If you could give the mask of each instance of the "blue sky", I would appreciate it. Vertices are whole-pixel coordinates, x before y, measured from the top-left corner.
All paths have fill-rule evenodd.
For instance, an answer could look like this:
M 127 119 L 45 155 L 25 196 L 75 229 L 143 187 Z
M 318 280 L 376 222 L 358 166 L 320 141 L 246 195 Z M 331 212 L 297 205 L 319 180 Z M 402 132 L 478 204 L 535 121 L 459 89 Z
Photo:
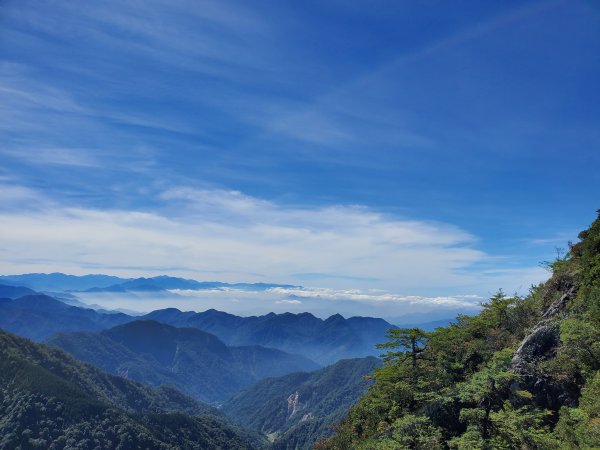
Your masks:
M 0 3 L 0 272 L 7 273 L 62 271 L 73 273 L 100 272 L 131 276 L 164 273 L 201 279 L 289 282 L 331 289 L 380 289 L 405 295 L 487 295 L 499 288 L 522 292 L 546 275 L 539 265 L 594 219 L 600 196 L 600 7 L 593 1 L 489 2 L 439 2 L 257 1 L 253 2 L 164 0 L 88 2 L 11 0 Z

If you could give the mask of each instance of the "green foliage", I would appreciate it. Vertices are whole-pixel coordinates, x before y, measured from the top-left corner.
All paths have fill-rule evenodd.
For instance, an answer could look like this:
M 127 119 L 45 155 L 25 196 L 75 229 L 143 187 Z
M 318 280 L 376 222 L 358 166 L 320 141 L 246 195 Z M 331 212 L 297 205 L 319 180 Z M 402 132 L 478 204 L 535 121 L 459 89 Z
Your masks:
M 394 421 L 389 430 L 391 436 L 382 441 L 389 443 L 389 448 L 422 450 L 433 450 L 442 449 L 442 436 L 440 430 L 432 425 L 430 420 L 425 417 L 408 414 Z
M 208 449 L 252 449 L 261 445 L 261 439 L 243 433 L 235 427 L 230 426 L 215 409 L 202 405 L 170 388 L 152 389 L 119 377 L 112 376 L 75 360 L 63 352 L 0 331 L 0 449 L 132 449 Z
M 570 246 L 568 254 L 559 253 L 557 260 L 547 266 L 554 272 L 548 281 L 532 288 L 526 297 L 507 297 L 500 291 L 483 304 L 481 312 L 474 317 L 460 316 L 449 326 L 427 334 L 417 330 L 391 330 L 387 336 L 391 341 L 379 346 L 388 350 L 384 366 L 373 374 L 375 382 L 368 392 L 349 412 L 332 440 L 320 442 L 321 447 L 328 450 L 433 448 L 476 449 L 600 449 L 600 217 L 585 231 L 580 234 L 581 242 Z M 529 344 L 528 353 L 518 353 L 518 360 L 512 357 L 523 342 Z M 433 440 L 424 444 L 418 440 L 427 437 Z
M 556 434 L 560 439 L 563 444 L 563 449 L 577 449 L 600 448 L 600 372 L 597 371 L 595 375 L 582 391 L 578 408 L 573 408 L 563 407 L 560 411 L 560 419 L 556 427 Z
M 383 344 L 378 344 L 376 348 L 392 349 L 397 351 L 388 350 L 383 359 L 388 363 L 384 369 L 378 373 L 379 378 L 388 377 L 387 373 L 392 367 L 395 372 L 408 360 L 410 363 L 409 377 L 413 383 L 417 382 L 420 374 L 421 366 L 420 362 L 423 353 L 426 348 L 427 341 L 429 334 L 418 328 L 413 328 L 409 329 L 391 329 L 385 334 L 389 341 Z

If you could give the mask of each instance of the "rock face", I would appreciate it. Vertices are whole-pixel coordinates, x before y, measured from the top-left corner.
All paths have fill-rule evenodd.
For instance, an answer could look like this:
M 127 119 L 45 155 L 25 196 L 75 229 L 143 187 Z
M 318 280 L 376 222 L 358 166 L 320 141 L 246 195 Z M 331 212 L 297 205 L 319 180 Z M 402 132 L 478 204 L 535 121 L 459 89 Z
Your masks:
M 301 408 L 300 409 L 299 394 L 297 390 L 295 393 L 290 395 L 287 400 L 288 405 L 287 418 L 288 420 L 294 416 Z
M 575 296 L 576 292 L 576 287 L 571 287 L 568 291 L 561 296 L 557 301 L 552 304 L 544 314 L 541 321 L 536 325 L 531 333 L 524 338 L 514 355 L 512 361 L 512 370 L 516 373 L 523 375 L 530 373 L 531 366 L 542 360 L 547 359 L 555 354 L 556 348 L 559 343 L 559 331 L 557 325 L 550 322 L 558 313 L 562 311 L 569 300 Z
M 576 286 L 571 286 L 568 291 L 564 294 L 554 303 L 550 306 L 543 316 L 543 320 L 549 320 L 555 316 L 564 309 L 565 305 L 574 297 L 577 292 Z
M 537 369 L 538 363 L 554 356 L 560 341 L 559 324 L 552 320 L 564 309 L 566 305 L 576 294 L 576 288 L 572 287 L 549 307 L 542 317 L 541 321 L 534 327 L 533 331 L 524 338 L 514 355 L 512 361 L 512 371 L 521 376 L 521 385 L 515 385 L 516 390 L 524 387 L 534 394 L 536 405 L 555 410 L 564 405 L 573 406 L 577 403 L 578 393 L 576 388 L 571 389 L 562 384 L 558 384 L 547 377 Z
M 540 361 L 552 357 L 555 353 L 556 348 L 559 342 L 559 332 L 557 326 L 543 324 L 537 326 L 522 342 L 515 353 L 512 362 L 513 372 L 524 375 L 529 374 L 531 366 Z

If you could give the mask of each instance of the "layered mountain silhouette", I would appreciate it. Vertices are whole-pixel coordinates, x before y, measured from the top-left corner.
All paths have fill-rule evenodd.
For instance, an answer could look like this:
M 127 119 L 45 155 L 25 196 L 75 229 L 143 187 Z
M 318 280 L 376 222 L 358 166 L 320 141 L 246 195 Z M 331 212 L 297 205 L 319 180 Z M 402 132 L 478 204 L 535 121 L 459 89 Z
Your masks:
M 41 273 L 29 273 L 31 274 L 11 275 L 4 275 L 0 276 L 0 283 L 27 287 L 36 291 L 52 291 L 56 292 L 67 291 L 79 291 L 94 288 L 101 288 L 128 281 L 129 279 L 106 275 L 98 274 L 94 274 L 79 276 L 60 273 L 53 273 L 49 274 Z
M 346 319 L 337 314 L 326 319 L 320 319 L 309 313 L 294 314 L 290 313 L 276 314 L 272 313 L 261 316 L 242 317 L 212 309 L 201 313 L 185 312 L 172 308 L 147 313 L 143 318 L 178 327 L 194 328 L 213 334 L 229 346 L 262 346 L 302 355 L 322 365 L 330 364 L 340 359 L 369 356 L 379 356 L 375 344 L 385 341 L 384 334 L 392 325 L 382 319 L 363 317 L 353 317 Z M 14 299 L 6 298 L 0 302 L 0 328 L 37 341 L 42 341 L 59 332 L 84 331 L 99 331 L 135 320 L 139 317 L 112 311 L 102 311 L 69 305 L 64 302 L 77 302 L 72 299 L 58 299 L 48 295 L 35 293 Z M 15 296 L 22 290 L 29 289 L 6 286 L 8 294 Z
M 0 299 L 14 299 L 28 295 L 31 295 L 36 293 L 35 291 L 26 287 L 22 286 L 16 286 L 0 284 Z
M 41 341 L 58 332 L 67 331 L 100 330 L 130 321 L 135 318 L 121 313 L 102 313 L 94 310 L 68 305 L 52 297 L 41 294 L 31 294 L 13 300 L 9 299 L 0 302 L 0 328 L 5 330 L 34 340 Z
M 92 364 L 104 370 L 155 386 L 163 384 L 169 384 L 198 399 L 210 402 L 217 402 L 225 400 L 241 389 L 260 379 L 287 374 L 292 372 L 316 370 L 319 366 L 301 355 L 294 355 L 275 349 L 256 346 L 228 347 L 214 335 L 194 328 L 178 328 L 151 320 L 142 320 L 132 322 L 97 333 L 86 332 L 70 333 L 61 333 L 49 339 L 49 344 L 63 349 L 79 359 Z
M 365 392 L 370 383 L 365 376 L 381 365 L 381 361 L 373 357 L 343 360 L 332 365 L 311 373 L 295 373 L 281 377 L 265 379 L 240 392 L 223 405 L 223 412 L 241 424 L 269 436 L 273 442 L 272 448 L 280 450 L 294 449 L 309 450 L 318 439 L 329 436 L 333 433 L 333 426 L 344 417 L 348 410 Z
M 365 317 L 353 317 L 346 319 L 338 314 L 325 319 L 320 319 L 309 313 L 294 314 L 290 313 L 277 314 L 273 313 L 261 316 L 241 317 L 212 309 L 201 313 L 183 312 L 173 308 L 169 308 L 153 312 L 143 317 L 181 327 L 193 327 L 212 333 L 229 345 L 260 345 L 301 354 L 323 365 L 331 364 L 339 359 L 379 355 L 379 351 L 375 348 L 376 343 L 385 342 L 385 332 L 394 326 L 382 319 Z
M 17 275 L 0 275 L 0 283 L 9 285 L 26 287 L 36 291 L 43 291 L 66 292 L 70 291 L 91 292 L 157 292 L 171 290 L 237 289 L 259 291 L 277 287 L 282 288 L 293 288 L 298 286 L 284 284 L 262 283 L 228 283 L 216 281 L 199 281 L 162 275 L 148 278 L 122 278 L 114 276 L 95 274 L 79 276 L 56 273 L 47 274 L 39 273 Z
M 201 282 L 195 280 L 161 275 L 149 278 L 138 278 L 127 280 L 121 280 L 117 283 L 107 286 L 97 286 L 83 290 L 88 293 L 117 292 L 160 292 L 172 290 L 202 290 L 225 289 L 237 289 L 249 291 L 261 291 L 276 287 L 283 288 L 292 288 L 296 286 L 281 284 L 257 283 L 227 283 L 215 281 L 205 281 Z

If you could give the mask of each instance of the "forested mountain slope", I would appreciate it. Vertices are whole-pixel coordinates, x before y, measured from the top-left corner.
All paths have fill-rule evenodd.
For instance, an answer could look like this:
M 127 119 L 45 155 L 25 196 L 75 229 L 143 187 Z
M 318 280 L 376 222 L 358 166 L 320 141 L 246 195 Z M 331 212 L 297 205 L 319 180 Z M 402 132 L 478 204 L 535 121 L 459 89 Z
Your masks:
M 374 373 L 375 383 L 342 422 L 335 437 L 318 443 L 316 448 L 341 450 L 440 449 L 600 449 L 600 216 L 590 228 L 579 235 L 581 241 L 571 246 L 567 256 L 548 264 L 553 274 L 547 282 L 532 288 L 527 297 L 506 297 L 500 292 L 488 301 L 479 315 L 473 317 L 459 316 L 454 324 L 430 333 L 417 329 L 393 330 L 388 333 L 389 342 L 381 347 L 388 350 L 385 365 Z
M 261 441 L 229 425 L 215 409 L 200 404 L 171 388 L 152 389 L 120 377 L 109 375 L 86 364 L 80 363 L 61 351 L 0 331 L 0 449 L 75 449 L 117 448 L 122 449 L 146 448 L 159 449 L 249 449 L 262 445 Z
M 349 409 L 366 390 L 370 382 L 364 378 L 382 363 L 377 358 L 368 357 L 357 359 L 342 360 L 332 365 L 311 373 L 295 373 L 281 377 L 265 379 L 239 393 L 223 405 L 223 412 L 248 428 L 270 435 L 274 442 L 271 448 L 281 450 L 309 450 L 318 438 L 329 436 L 333 433 L 333 425 L 343 418 Z
M 265 377 L 282 375 L 303 370 L 308 371 L 320 368 L 317 364 L 300 355 L 294 355 L 278 350 L 258 346 L 228 347 L 214 335 L 194 328 L 179 328 L 149 320 L 139 320 L 96 333 L 87 332 L 59 333 L 47 342 L 68 352 L 77 358 L 109 372 L 151 385 L 169 384 L 202 401 L 215 402 L 224 401 L 241 389 Z

